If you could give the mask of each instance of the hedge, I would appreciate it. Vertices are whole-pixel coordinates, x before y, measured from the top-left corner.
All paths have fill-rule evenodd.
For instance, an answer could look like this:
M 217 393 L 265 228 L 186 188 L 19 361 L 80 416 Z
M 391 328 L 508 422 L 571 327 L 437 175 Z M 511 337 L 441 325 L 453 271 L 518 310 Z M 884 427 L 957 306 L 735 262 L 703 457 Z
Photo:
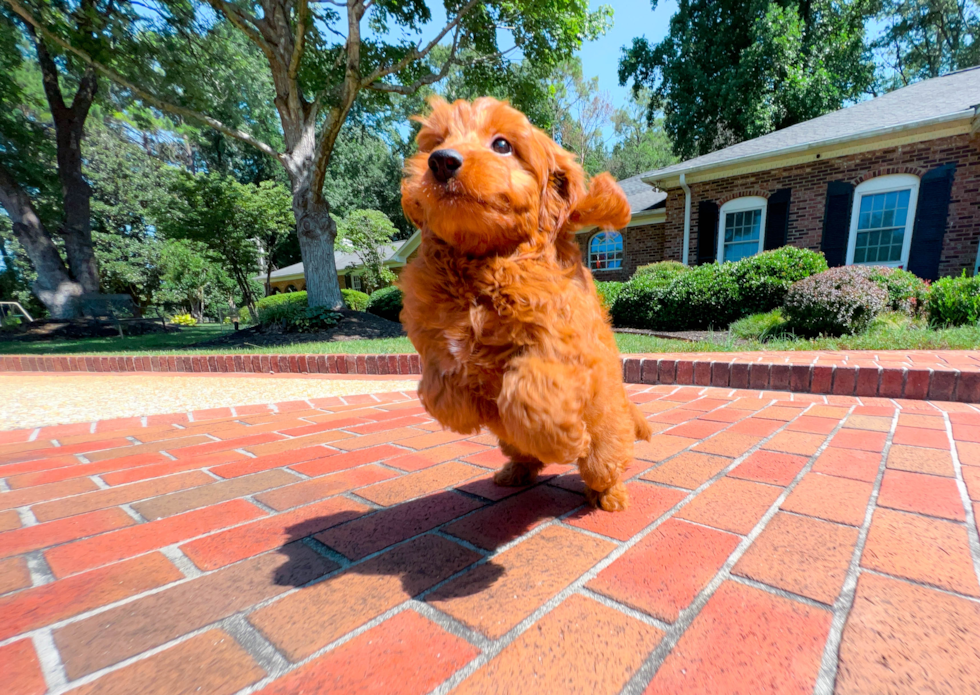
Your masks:
M 389 286 L 377 290 L 371 294 L 366 307 L 366 311 L 386 319 L 397 322 L 399 318 L 403 302 L 403 296 L 401 290 L 395 286 Z
M 926 302 L 930 324 L 937 327 L 972 325 L 980 325 L 980 276 L 967 277 L 965 270 L 960 277 L 951 277 L 943 278 L 933 283 Z
M 369 299 L 369 295 L 363 292 L 351 289 L 342 289 L 341 291 L 344 301 L 348 308 L 354 311 L 365 311 L 367 307 Z

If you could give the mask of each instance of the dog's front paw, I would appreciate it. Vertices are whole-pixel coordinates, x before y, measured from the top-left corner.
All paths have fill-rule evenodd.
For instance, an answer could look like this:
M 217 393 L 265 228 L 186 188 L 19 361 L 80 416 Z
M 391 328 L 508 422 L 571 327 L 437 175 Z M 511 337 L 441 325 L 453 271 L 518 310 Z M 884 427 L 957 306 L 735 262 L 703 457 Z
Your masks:
M 511 461 L 495 473 L 493 477 L 494 482 L 498 485 L 506 487 L 519 487 L 529 485 L 533 483 L 537 476 L 537 468 L 533 469 L 524 464 Z
M 609 512 L 623 511 L 627 509 L 629 505 L 629 493 L 624 483 L 620 482 L 601 492 L 586 488 L 586 496 L 589 503 L 594 506 Z

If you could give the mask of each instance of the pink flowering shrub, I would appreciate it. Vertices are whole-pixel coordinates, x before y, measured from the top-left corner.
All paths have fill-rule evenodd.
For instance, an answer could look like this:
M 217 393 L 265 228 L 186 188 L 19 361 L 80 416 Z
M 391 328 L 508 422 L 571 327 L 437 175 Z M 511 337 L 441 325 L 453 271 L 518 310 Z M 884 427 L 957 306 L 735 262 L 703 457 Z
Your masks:
M 784 301 L 783 312 L 791 329 L 800 334 L 836 336 L 863 332 L 871 321 L 890 305 L 889 292 L 871 278 L 880 268 L 856 266 L 844 266 L 831 269 L 799 281 L 791 286 Z

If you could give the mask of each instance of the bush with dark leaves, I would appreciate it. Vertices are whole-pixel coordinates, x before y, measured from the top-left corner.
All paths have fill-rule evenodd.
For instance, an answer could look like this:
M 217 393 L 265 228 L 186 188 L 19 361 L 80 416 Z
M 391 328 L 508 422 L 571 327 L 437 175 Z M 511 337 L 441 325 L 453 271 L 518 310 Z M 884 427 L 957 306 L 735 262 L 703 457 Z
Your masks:
M 869 325 L 889 304 L 889 293 L 872 279 L 874 269 L 861 266 L 844 266 L 831 269 L 795 283 L 789 290 L 784 301 L 783 312 L 790 328 L 800 334 L 811 336 L 823 335 L 836 336 L 863 332 Z
M 400 313 L 402 309 L 403 297 L 401 290 L 397 287 L 393 286 L 389 286 L 377 290 L 371 294 L 366 309 L 367 312 L 377 315 L 388 320 L 398 322 Z

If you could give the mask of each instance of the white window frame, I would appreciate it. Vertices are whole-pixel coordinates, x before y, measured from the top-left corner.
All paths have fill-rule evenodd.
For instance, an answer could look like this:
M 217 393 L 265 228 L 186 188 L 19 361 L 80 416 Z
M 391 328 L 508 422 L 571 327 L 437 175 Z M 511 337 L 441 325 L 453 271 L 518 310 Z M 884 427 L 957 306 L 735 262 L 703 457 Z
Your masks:
M 716 262 L 721 263 L 725 262 L 724 257 L 724 242 L 726 214 L 761 209 L 759 244 L 756 254 L 761 253 L 764 248 L 768 200 L 760 196 L 746 196 L 731 200 L 723 204 L 719 209 L 718 230 L 718 239 L 716 253 Z
M 357 274 L 351 273 L 351 289 L 357 291 L 363 291 L 363 282 L 361 276 Z
M 901 257 L 898 261 L 888 262 L 863 263 L 859 265 L 876 265 L 907 269 L 917 204 L 920 181 L 919 177 L 909 174 L 896 174 L 882 176 L 867 180 L 856 187 L 853 198 L 846 259 L 846 265 L 854 265 L 854 255 L 856 244 L 857 229 L 860 213 L 860 205 L 862 197 L 866 195 L 910 190 L 910 197 Z
M 588 267 L 591 272 L 611 272 L 622 271 L 625 267 L 626 250 L 625 247 L 625 238 L 621 230 L 600 230 L 589 236 L 587 244 L 587 253 Z M 620 259 L 620 266 L 616 268 L 604 268 L 598 269 L 593 267 L 593 257 L 592 244 L 594 239 L 603 234 L 618 234 L 622 243 L 622 255 Z

